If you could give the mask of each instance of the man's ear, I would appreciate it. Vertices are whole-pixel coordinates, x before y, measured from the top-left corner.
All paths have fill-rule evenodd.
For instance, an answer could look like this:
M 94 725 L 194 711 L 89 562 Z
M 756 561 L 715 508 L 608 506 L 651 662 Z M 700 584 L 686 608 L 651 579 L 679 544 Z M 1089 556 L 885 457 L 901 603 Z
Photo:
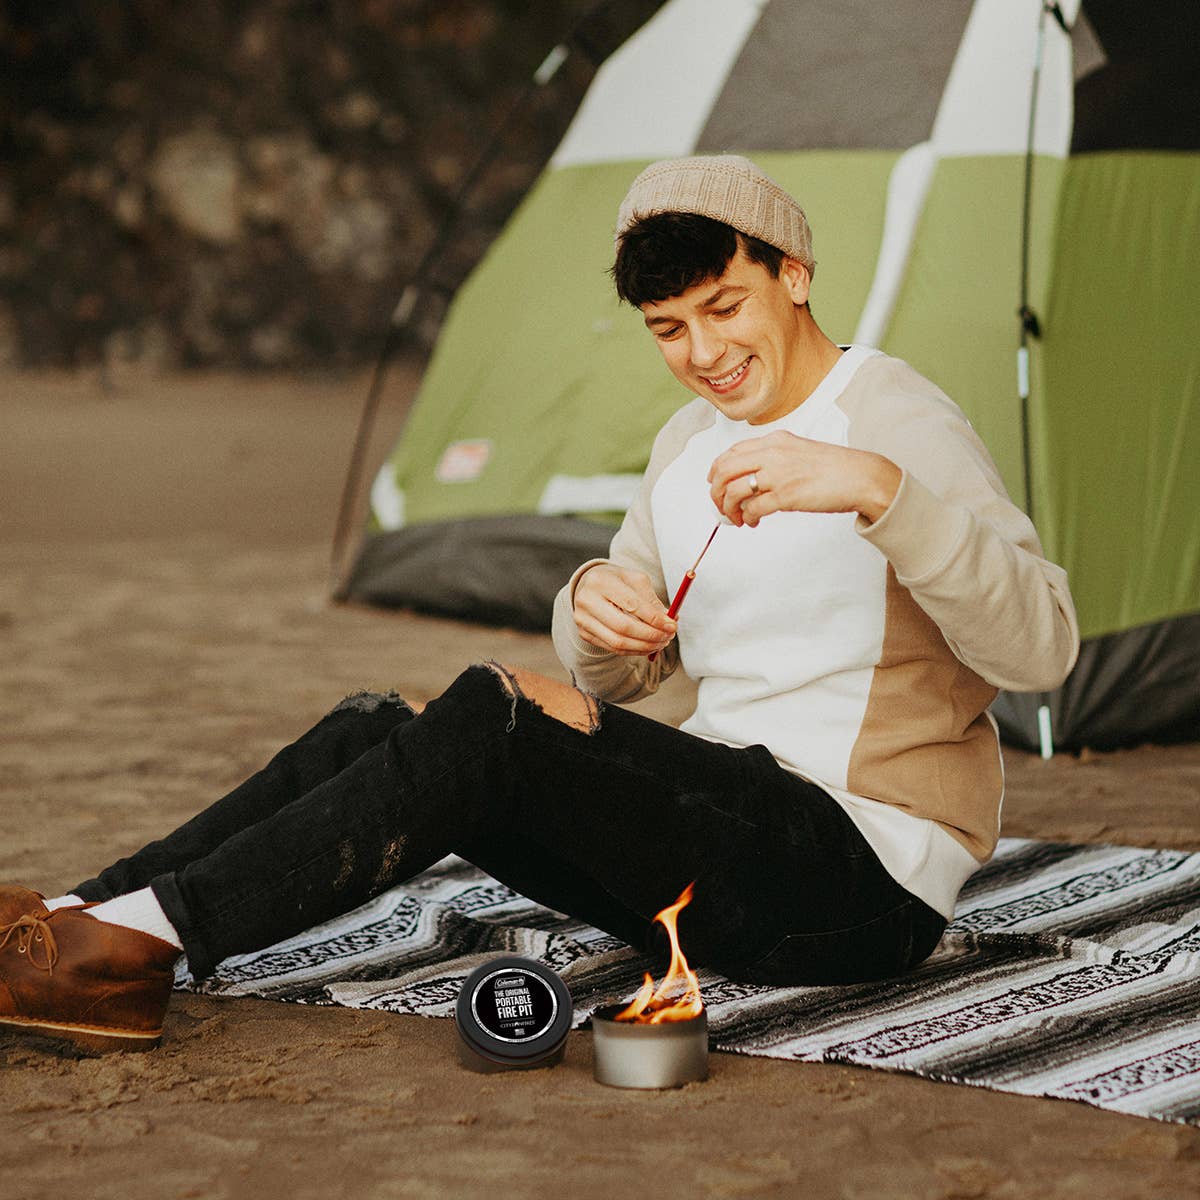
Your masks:
M 794 304 L 802 305 L 808 302 L 811 283 L 811 273 L 807 267 L 797 259 L 785 257 L 781 265 L 780 276 L 785 285 Z

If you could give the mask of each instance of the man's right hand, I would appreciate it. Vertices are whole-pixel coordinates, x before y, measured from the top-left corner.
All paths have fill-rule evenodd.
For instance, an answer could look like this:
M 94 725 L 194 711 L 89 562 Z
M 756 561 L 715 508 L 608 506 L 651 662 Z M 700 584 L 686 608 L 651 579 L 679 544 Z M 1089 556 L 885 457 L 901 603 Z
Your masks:
M 655 592 L 648 576 L 644 572 L 603 563 L 589 569 L 581 577 L 574 594 L 574 619 L 581 636 L 594 646 L 625 655 L 644 655 L 664 649 L 675 636 L 676 622 L 667 616 L 667 609 Z

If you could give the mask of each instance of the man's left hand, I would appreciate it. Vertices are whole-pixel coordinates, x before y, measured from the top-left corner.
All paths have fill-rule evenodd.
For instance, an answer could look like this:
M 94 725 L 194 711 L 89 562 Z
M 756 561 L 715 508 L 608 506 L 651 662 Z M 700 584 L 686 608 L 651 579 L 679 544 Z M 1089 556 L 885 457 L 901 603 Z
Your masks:
M 783 430 L 737 443 L 714 460 L 708 476 L 713 502 L 734 524 L 755 527 L 764 516 L 781 511 L 841 513 L 858 512 L 872 524 L 888 509 L 900 485 L 902 472 L 895 463 L 881 455 L 796 436 Z

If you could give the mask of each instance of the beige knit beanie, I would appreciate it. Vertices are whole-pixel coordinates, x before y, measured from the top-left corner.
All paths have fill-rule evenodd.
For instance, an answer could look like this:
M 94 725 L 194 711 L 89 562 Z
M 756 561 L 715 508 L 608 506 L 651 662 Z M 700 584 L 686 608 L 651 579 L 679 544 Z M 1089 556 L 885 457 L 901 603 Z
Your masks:
M 795 199 L 744 156 L 718 155 L 661 160 L 645 168 L 633 182 L 619 210 L 616 232 L 618 247 L 622 236 L 640 219 L 668 212 L 693 213 L 713 218 L 780 249 L 812 270 L 814 266 L 811 232 L 805 214 Z

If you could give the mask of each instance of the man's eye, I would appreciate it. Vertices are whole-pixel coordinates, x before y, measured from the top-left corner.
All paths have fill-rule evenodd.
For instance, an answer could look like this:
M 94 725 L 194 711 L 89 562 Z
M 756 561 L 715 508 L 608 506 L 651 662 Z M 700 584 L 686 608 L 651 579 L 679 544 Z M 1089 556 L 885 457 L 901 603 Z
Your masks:
M 681 332 L 682 327 L 678 326 L 673 326 L 666 328 L 660 328 L 655 331 L 655 337 L 659 340 L 671 340 Z
M 740 308 L 742 301 L 738 302 L 728 307 L 722 309 L 716 310 L 715 315 L 719 317 L 726 317 L 734 315 Z

